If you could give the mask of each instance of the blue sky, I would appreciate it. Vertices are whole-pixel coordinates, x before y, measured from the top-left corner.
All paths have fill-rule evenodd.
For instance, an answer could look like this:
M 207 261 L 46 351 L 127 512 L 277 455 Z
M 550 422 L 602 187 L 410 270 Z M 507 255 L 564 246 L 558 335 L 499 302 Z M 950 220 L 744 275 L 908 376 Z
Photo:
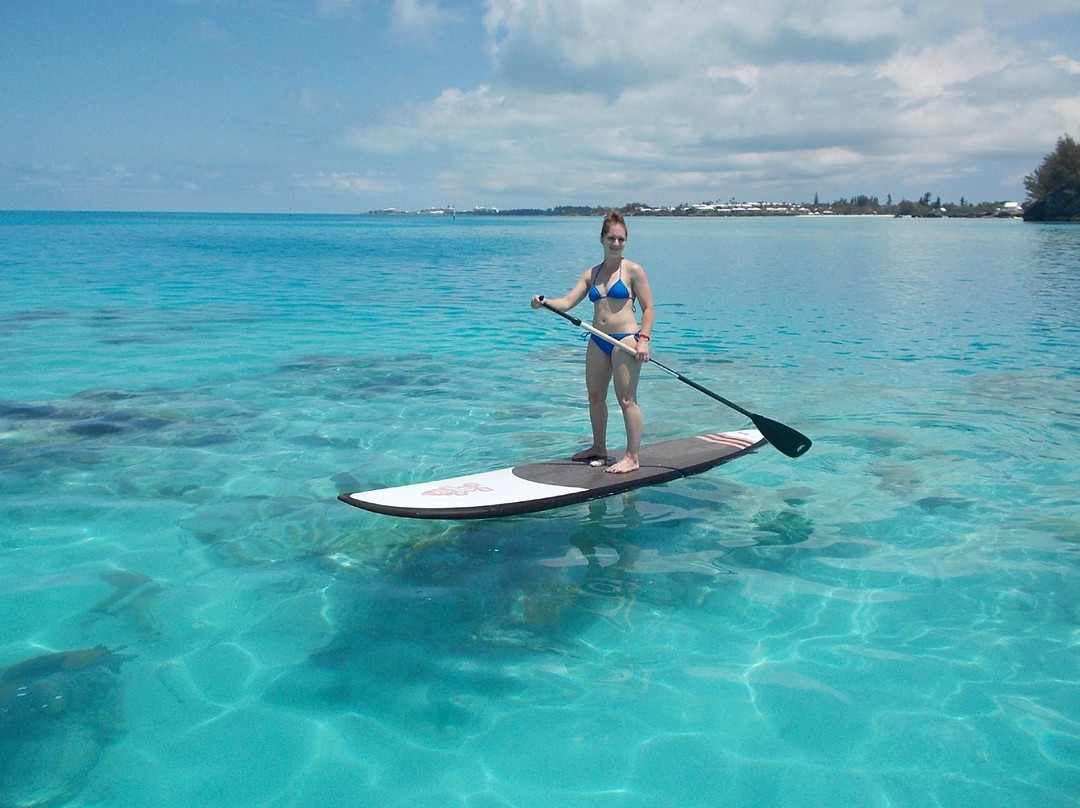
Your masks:
M 907 0 L 204 0 L 44 0 L 6 4 L 0 39 L 0 209 L 358 212 L 385 207 L 548 207 L 560 204 L 617 205 L 638 201 L 659 205 L 722 199 L 796 201 L 868 195 L 914 199 L 928 192 L 947 201 L 1023 200 L 1023 180 L 1066 133 L 1080 138 L 1080 5 L 1074 0 Z

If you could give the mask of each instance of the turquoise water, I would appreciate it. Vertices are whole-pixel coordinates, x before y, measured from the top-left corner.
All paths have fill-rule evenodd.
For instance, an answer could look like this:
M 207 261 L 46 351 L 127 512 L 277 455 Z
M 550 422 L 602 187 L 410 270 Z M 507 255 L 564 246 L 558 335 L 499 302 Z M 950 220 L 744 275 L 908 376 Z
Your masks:
M 869 219 L 631 219 L 628 255 L 646 266 L 659 305 L 653 356 L 728 398 L 808 433 L 816 444 L 798 461 L 769 449 L 692 479 L 534 516 L 469 523 L 398 521 L 337 503 L 338 492 L 431 479 L 572 452 L 588 439 L 580 335 L 560 318 L 527 308 L 530 293 L 561 294 L 599 251 L 597 219 L 473 219 L 0 213 L 0 669 L 0 805 L 395 806 L 686 808 L 693 806 L 1073 806 L 1080 789 L 1080 414 L 1080 229 L 1008 222 Z M 744 418 L 655 369 L 644 369 L 641 393 L 648 441 L 748 426 Z

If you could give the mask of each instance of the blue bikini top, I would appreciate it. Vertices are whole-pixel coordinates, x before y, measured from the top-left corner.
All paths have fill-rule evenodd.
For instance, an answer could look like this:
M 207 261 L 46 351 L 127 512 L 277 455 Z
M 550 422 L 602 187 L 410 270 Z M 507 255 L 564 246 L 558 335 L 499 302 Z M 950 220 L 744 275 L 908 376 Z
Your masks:
M 588 293 L 589 300 L 594 303 L 606 297 L 614 299 L 630 299 L 631 295 L 629 290 L 623 282 L 621 278 L 621 264 L 619 270 L 619 277 L 614 284 L 610 286 L 606 295 L 602 294 L 594 282 L 591 286 Z

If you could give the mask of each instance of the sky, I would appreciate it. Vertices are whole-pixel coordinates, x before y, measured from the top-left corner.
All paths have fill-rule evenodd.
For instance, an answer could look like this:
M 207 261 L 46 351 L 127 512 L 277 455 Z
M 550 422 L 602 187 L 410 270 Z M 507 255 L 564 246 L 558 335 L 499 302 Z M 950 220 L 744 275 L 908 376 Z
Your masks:
M 547 208 L 559 205 L 681 204 L 708 201 L 831 201 L 863 194 L 897 202 L 930 194 L 947 202 L 1024 201 L 1023 181 L 1066 134 L 1080 138 L 1080 2 L 1067 0 L 353 0 L 8 0 L 0 24 L 0 209 L 40 209 L 352 213 L 385 208 Z

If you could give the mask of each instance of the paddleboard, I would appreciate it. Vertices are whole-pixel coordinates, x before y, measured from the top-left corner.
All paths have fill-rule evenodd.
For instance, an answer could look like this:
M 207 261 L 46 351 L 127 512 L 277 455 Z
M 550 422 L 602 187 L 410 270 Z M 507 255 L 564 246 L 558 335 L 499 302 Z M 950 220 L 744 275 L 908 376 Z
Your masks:
M 766 442 L 758 430 L 743 430 L 671 440 L 643 446 L 639 453 L 641 468 L 626 474 L 608 474 L 603 466 L 565 459 L 530 464 L 433 481 L 345 494 L 338 497 L 342 502 L 376 513 L 407 518 L 467 520 L 527 514 L 592 500 L 701 473 L 724 463 L 752 452 Z M 607 465 L 615 461 L 608 457 Z

